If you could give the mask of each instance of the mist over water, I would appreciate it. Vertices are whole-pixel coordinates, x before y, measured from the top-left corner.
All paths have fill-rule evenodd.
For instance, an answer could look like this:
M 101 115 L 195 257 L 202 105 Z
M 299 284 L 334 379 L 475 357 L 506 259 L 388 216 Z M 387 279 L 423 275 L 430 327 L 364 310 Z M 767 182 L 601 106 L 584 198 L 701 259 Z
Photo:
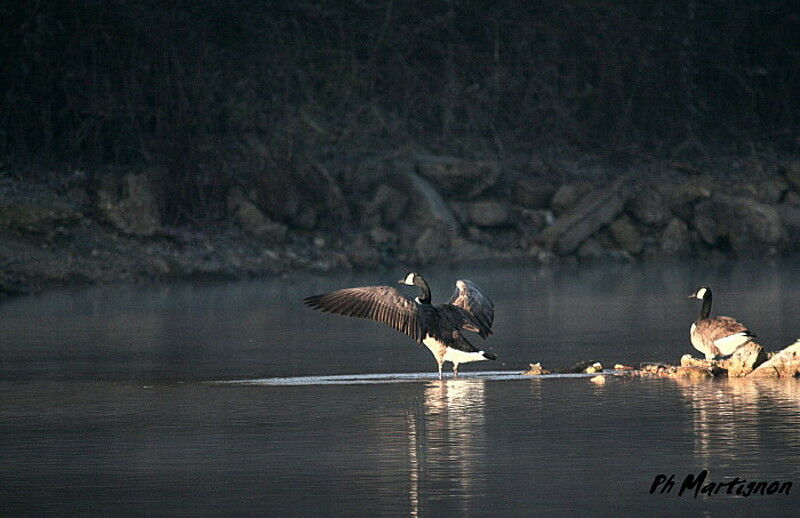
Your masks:
M 708 468 L 712 482 L 738 478 L 800 482 L 800 384 L 796 381 L 718 380 L 696 384 L 611 377 L 602 385 L 583 377 L 516 379 L 512 376 L 469 376 L 478 371 L 520 371 L 537 360 L 551 368 L 586 359 L 634 364 L 644 361 L 677 361 L 682 354 L 693 353 L 687 332 L 700 307 L 685 297 L 701 283 L 713 287 L 714 313 L 735 316 L 751 328 L 768 350 L 784 347 L 800 336 L 797 262 L 758 263 L 617 265 L 538 267 L 490 265 L 422 270 L 432 287 L 434 303 L 446 301 L 457 278 L 472 278 L 496 301 L 495 333 L 485 343 L 473 334 L 472 341 L 497 354 L 500 360 L 463 365 L 463 379 L 430 380 L 437 367 L 429 352 L 392 330 L 370 322 L 317 313 L 301 305 L 303 296 L 348 286 L 395 283 L 404 271 L 331 277 L 293 276 L 284 279 L 200 285 L 112 286 L 60 291 L 7 301 L 0 308 L 0 514 L 38 513 L 286 514 L 528 514 L 578 510 L 591 514 L 613 509 L 628 512 L 790 513 L 798 508 L 798 487 L 788 496 L 700 497 L 648 494 L 656 474 L 676 474 L 676 480 Z M 358 375 L 367 383 L 271 385 L 247 382 L 272 377 Z M 400 383 L 368 382 L 371 375 L 418 373 Z

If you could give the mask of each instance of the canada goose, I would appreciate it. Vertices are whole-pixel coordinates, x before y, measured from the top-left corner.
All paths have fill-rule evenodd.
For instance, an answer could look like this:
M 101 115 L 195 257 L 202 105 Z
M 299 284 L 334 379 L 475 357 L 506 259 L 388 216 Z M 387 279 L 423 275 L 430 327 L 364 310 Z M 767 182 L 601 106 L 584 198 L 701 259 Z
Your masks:
M 493 302 L 470 280 L 457 280 L 456 289 L 448 303 L 436 306 L 432 305 L 430 288 L 421 275 L 413 272 L 398 282 L 403 285 L 416 286 L 420 289 L 420 295 L 413 300 L 401 294 L 397 289 L 387 286 L 376 286 L 349 288 L 304 298 L 304 303 L 312 308 L 347 316 L 374 320 L 388 325 L 428 347 L 437 362 L 441 380 L 443 362 L 452 361 L 454 377 L 458 374 L 459 363 L 496 359 L 495 355 L 475 348 L 462 334 L 461 329 L 472 331 L 485 338 L 490 334 L 494 316 Z
M 733 318 L 725 316 L 709 317 L 712 301 L 712 293 L 709 287 L 701 286 L 688 298 L 695 298 L 703 301 L 699 318 L 692 324 L 690 331 L 691 342 L 696 349 L 704 354 L 707 360 L 711 360 L 717 357 L 726 357 L 731 355 L 741 346 L 751 341 L 755 336 L 742 324 Z

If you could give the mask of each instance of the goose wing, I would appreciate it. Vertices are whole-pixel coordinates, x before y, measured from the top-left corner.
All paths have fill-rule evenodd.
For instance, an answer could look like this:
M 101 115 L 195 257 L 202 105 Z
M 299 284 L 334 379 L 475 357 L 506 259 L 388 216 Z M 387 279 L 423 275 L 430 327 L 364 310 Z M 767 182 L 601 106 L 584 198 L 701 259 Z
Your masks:
M 477 333 L 484 338 L 492 333 L 491 328 L 493 324 L 494 316 L 494 306 L 492 300 L 485 294 L 480 289 L 474 282 L 467 280 L 458 280 L 456 283 L 456 289 L 448 303 L 465 311 L 472 317 L 465 322 L 464 328 Z
M 346 316 L 368 319 L 383 323 L 411 337 L 416 341 L 421 343 L 424 337 L 422 322 L 423 318 L 418 309 L 417 304 L 394 288 L 387 286 L 364 287 L 348 288 L 319 295 L 311 296 L 304 299 L 304 303 L 311 308 Z

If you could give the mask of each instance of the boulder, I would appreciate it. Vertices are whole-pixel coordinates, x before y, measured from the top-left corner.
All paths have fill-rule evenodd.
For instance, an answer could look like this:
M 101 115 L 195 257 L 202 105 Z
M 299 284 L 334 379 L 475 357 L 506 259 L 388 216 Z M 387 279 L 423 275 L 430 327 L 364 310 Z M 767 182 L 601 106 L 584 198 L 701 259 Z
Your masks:
M 409 199 L 406 195 L 394 188 L 385 184 L 381 184 L 376 190 L 370 205 L 370 210 L 379 215 L 381 220 L 384 224 L 393 225 L 400 219 L 409 203 Z
M 800 376 L 800 339 L 793 344 L 780 351 L 759 366 L 749 374 L 749 377 L 761 377 L 772 378 L 795 377 Z
M 518 177 L 512 182 L 510 193 L 510 199 L 515 204 L 530 209 L 543 209 L 548 208 L 553 197 L 556 191 L 556 186 L 546 179 L 529 177 Z
M 246 198 L 243 195 L 238 189 L 233 189 L 228 195 L 226 202 L 228 211 L 237 225 L 246 233 L 258 239 L 273 243 L 279 243 L 285 240 L 288 230 L 286 225 L 273 221 L 260 210 L 256 205 Z
M 661 238 L 661 247 L 664 252 L 671 255 L 685 255 L 689 253 L 691 249 L 691 237 L 688 227 L 685 222 L 677 218 L 672 218 L 662 233 Z
M 726 240 L 736 254 L 741 256 L 773 254 L 781 248 L 786 239 L 786 233 L 779 216 L 774 207 L 750 199 L 715 193 L 711 198 L 698 204 L 695 209 L 694 225 L 704 241 L 710 245 L 715 246 L 722 240 Z
M 775 205 L 775 208 L 780 218 L 782 224 L 787 233 L 787 241 L 794 247 L 800 247 L 800 207 L 786 204 Z
M 717 365 L 727 371 L 729 377 L 741 377 L 749 374 L 762 363 L 767 360 L 767 355 L 762 346 L 754 342 L 750 342 L 738 348 L 729 358 L 717 361 Z
M 501 170 L 498 162 L 487 160 L 471 160 L 440 156 L 426 156 L 416 158 L 416 170 L 419 174 L 432 182 L 446 193 L 455 197 L 467 199 L 476 197 L 495 185 L 501 174 Z
M 625 214 L 613 221 L 609 227 L 612 237 L 621 248 L 632 255 L 636 255 L 640 253 L 642 249 L 642 240 L 641 235 L 637 227 L 633 225 L 629 217 Z
M 500 202 L 486 200 L 488 201 L 479 201 L 468 203 L 466 211 L 469 221 L 476 225 L 486 227 L 492 227 L 501 226 L 507 224 L 509 220 L 509 210 L 507 206 Z
M 579 183 L 577 184 L 565 184 L 559 187 L 554 193 L 550 203 L 550 207 L 555 214 L 559 215 L 574 207 L 592 188 L 586 183 Z
M 452 238 L 446 233 L 434 227 L 426 227 L 415 241 L 413 247 L 413 251 L 414 255 L 413 260 L 420 263 L 429 263 L 441 258 L 446 255 L 451 246 Z
M 147 175 L 143 173 L 138 174 L 128 173 L 121 177 L 109 175 L 103 176 L 96 191 L 96 208 L 101 218 L 118 230 L 123 233 L 138 236 L 151 236 L 161 230 L 160 212 L 155 193 L 152 185 Z
M 796 192 L 800 193 L 800 161 L 794 161 L 790 163 L 785 172 L 786 178 L 792 186 Z
M 586 240 L 601 228 L 614 220 L 621 212 L 629 198 L 631 191 L 627 179 L 623 177 L 613 182 L 610 187 L 589 193 L 574 207 L 560 216 L 537 237 L 537 241 L 560 255 L 567 255 L 573 252 Z
M 767 355 L 762 346 L 754 342 L 750 342 L 737 349 L 730 357 L 720 360 L 708 360 L 695 358 L 688 354 L 681 357 L 681 366 L 690 367 L 701 367 L 713 370 L 717 368 L 726 371 L 729 377 L 741 377 L 749 374 L 762 363 L 767 360 Z
M 380 264 L 380 254 L 376 249 L 369 245 L 364 237 L 358 235 L 353 241 L 348 248 L 348 256 L 352 266 L 360 268 L 374 268 Z
M 395 166 L 397 173 L 393 179 L 395 187 L 409 197 L 409 210 L 404 212 L 406 218 L 414 222 L 417 227 L 424 227 L 428 226 L 435 227 L 449 239 L 456 235 L 459 227 L 458 223 L 450 208 L 435 187 L 427 180 L 415 172 L 411 163 L 407 162 L 398 162 Z
M 672 216 L 666 199 L 659 191 L 654 188 L 645 188 L 634 194 L 628 206 L 631 213 L 637 220 L 648 225 L 661 226 L 667 223 Z

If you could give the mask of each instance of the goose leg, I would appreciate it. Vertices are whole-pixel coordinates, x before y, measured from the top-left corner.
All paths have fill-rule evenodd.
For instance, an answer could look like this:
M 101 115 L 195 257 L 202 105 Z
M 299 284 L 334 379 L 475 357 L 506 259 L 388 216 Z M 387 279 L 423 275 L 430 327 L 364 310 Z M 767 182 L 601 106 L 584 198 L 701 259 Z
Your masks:
M 438 362 L 438 368 L 439 378 L 441 381 L 442 377 L 442 372 L 443 362 Z
M 458 363 L 453 363 L 453 369 L 454 377 L 457 377 L 458 375 Z

